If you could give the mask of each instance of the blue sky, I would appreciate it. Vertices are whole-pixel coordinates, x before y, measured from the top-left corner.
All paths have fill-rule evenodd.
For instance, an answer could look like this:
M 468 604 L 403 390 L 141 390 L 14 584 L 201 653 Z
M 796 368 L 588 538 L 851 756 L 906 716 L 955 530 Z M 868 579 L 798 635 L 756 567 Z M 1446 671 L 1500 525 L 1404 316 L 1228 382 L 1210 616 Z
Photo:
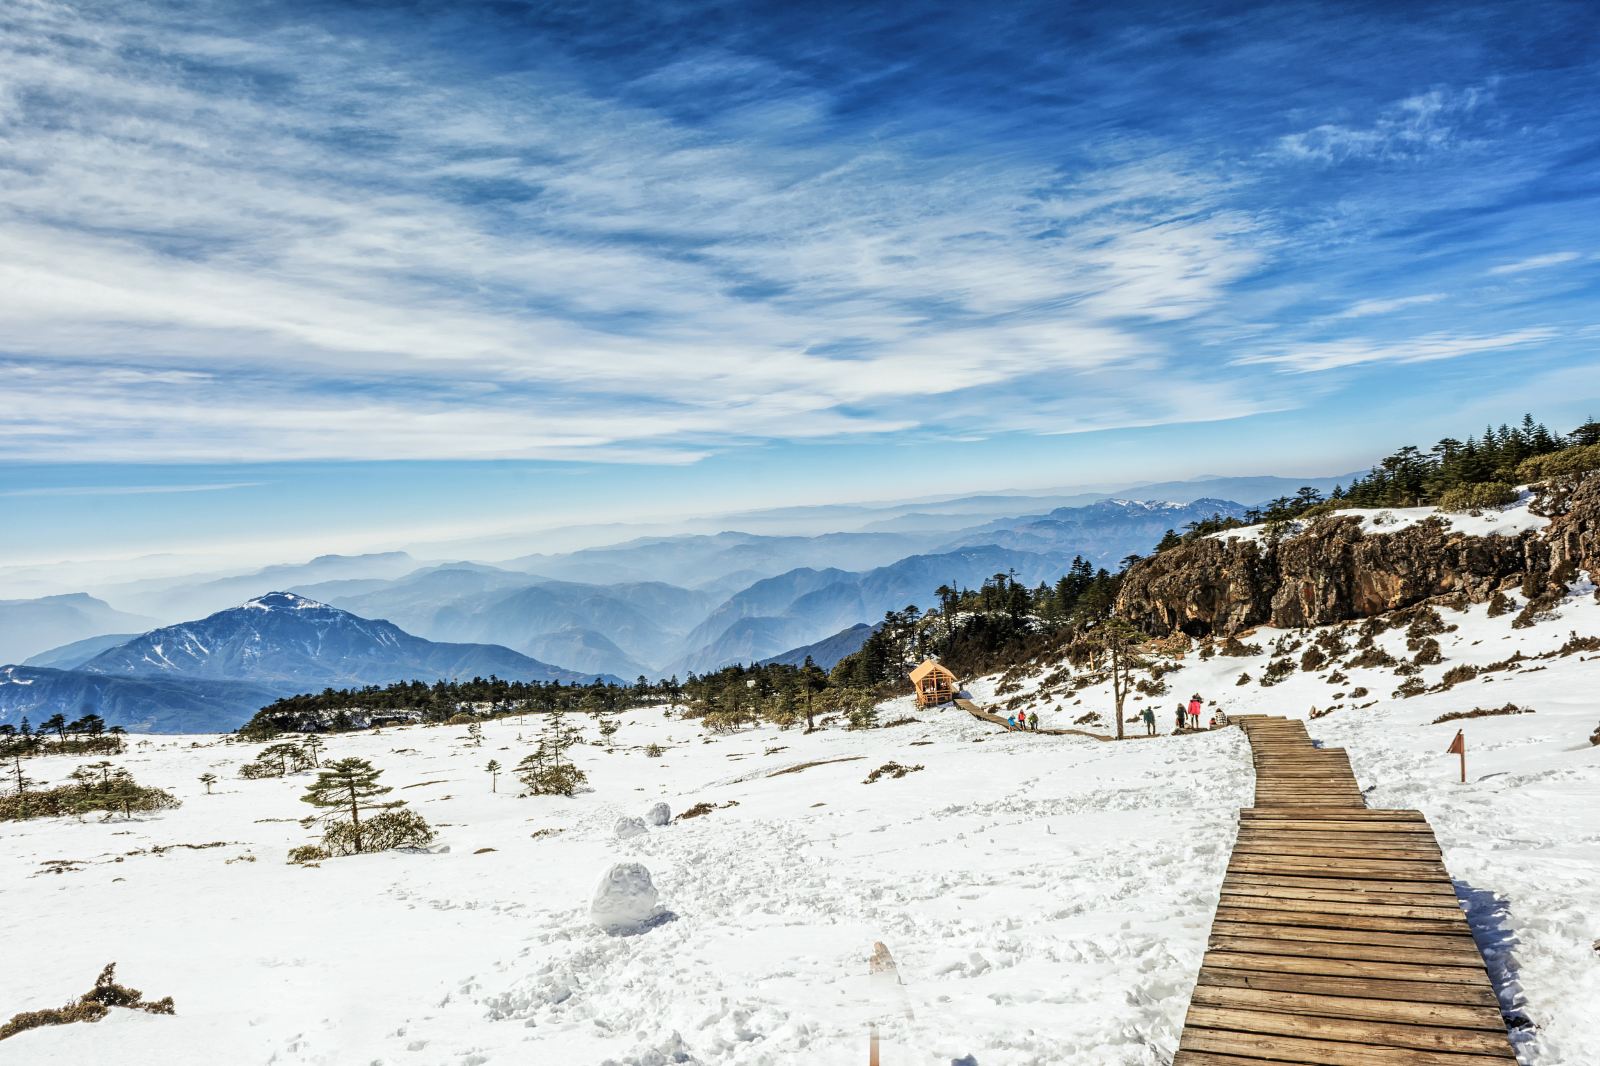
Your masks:
M 0 9 L 0 557 L 16 561 L 275 541 L 353 549 L 478 528 L 772 504 L 1239 473 L 1327 474 L 1362 466 L 1384 450 L 1532 412 L 1563 429 L 1600 410 L 1600 42 L 1594 4 L 959 4 L 22 3 Z

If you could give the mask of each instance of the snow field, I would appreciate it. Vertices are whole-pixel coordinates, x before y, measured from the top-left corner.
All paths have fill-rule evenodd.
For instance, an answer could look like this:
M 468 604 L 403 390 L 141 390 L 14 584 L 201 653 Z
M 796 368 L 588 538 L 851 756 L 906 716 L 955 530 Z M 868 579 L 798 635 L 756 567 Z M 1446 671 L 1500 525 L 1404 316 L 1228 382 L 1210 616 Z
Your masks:
M 207 738 L 157 738 L 114 761 L 185 799 L 181 809 L 128 822 L 60 819 L 0 825 L 0 903 L 14 923 L 0 970 L 0 1013 L 58 1005 L 83 991 L 107 960 L 147 995 L 176 997 L 175 1018 L 117 1012 L 104 1023 L 37 1030 L 0 1044 L 0 1064 L 145 1064 L 657 1064 L 858 1063 L 875 1019 L 889 1064 L 1164 1066 L 1176 1043 L 1232 841 L 1235 808 L 1251 801 L 1247 746 L 1237 730 L 1118 743 L 998 732 L 958 711 L 915 712 L 907 698 L 883 706 L 883 721 L 914 712 L 919 724 L 859 733 L 758 729 L 714 739 L 652 707 L 627 711 L 614 753 L 588 744 L 574 750 L 594 789 L 572 798 L 519 798 L 509 775 L 491 795 L 485 762 L 512 764 L 532 745 L 537 719 L 488 722 L 481 748 L 452 726 L 330 737 L 322 757 L 365 756 L 440 832 L 434 851 L 334 859 L 310 869 L 285 865 L 284 853 L 315 836 L 298 825 L 307 773 L 286 780 L 240 781 L 236 772 L 259 748 Z M 1600 652 L 1533 660 L 1431 694 L 1395 700 L 1392 668 L 1297 671 L 1270 689 L 1258 684 L 1279 633 L 1263 629 L 1244 638 L 1264 652 L 1240 658 L 1186 656 L 1153 703 L 1165 733 L 1175 702 L 1196 690 L 1228 713 L 1328 714 L 1310 723 L 1314 738 L 1346 747 L 1371 805 L 1421 808 L 1433 824 L 1508 1011 L 1530 1021 L 1513 1036 L 1529 1066 L 1586 1066 L 1599 1061 L 1600 751 L 1587 743 L 1600 718 Z M 1546 621 L 1519 631 L 1483 607 L 1441 611 L 1443 663 L 1422 668 L 1430 686 L 1450 667 L 1555 651 L 1573 634 L 1600 634 L 1600 605 L 1583 585 Z M 610 936 L 591 922 L 590 905 L 602 875 L 624 861 L 648 868 L 663 912 L 636 935 Z M 1052 726 L 1110 704 L 1103 687 L 1029 703 Z M 709 802 L 713 812 L 618 840 L 618 820 L 645 817 L 661 801 L 677 812 Z M 1537 713 L 1432 724 L 1437 716 L 1510 701 Z M 895 956 L 902 984 L 867 978 L 867 958 L 880 939 Z M 81 759 L 31 761 L 30 775 L 62 781 Z M 1459 727 L 1467 732 L 1469 784 L 1444 749 Z M 888 760 L 925 769 L 866 786 L 866 774 Z M 1396 658 L 1409 657 L 1402 628 L 1376 638 Z M 212 797 L 194 780 L 207 769 L 223 779 Z M 75 860 L 70 872 L 47 873 L 49 860 Z M 987 702 L 995 679 L 969 686 Z M 1032 694 L 1054 667 L 1023 683 Z
M 36 1030 L 0 1045 L 0 1062 L 100 1062 L 110 1046 L 127 1066 L 198 1063 L 704 1063 L 857 1062 L 872 1018 L 881 1020 L 887 1062 L 940 1064 L 971 1054 L 985 1064 L 1163 1063 L 1176 1042 L 1231 841 L 1234 808 L 1248 800 L 1250 775 L 1238 732 L 1116 746 L 1085 739 L 1002 735 L 952 709 L 922 715 L 923 723 L 864 733 L 757 730 L 705 743 L 692 725 L 640 708 L 623 716 L 623 750 L 576 749 L 595 790 L 569 799 L 517 798 L 510 778 L 492 795 L 482 765 L 493 756 L 508 764 L 533 738 L 534 720 L 487 723 L 482 748 L 463 743 L 462 729 L 413 727 L 330 739 L 324 757 L 366 756 L 439 831 L 440 854 L 392 853 L 327 861 L 312 870 L 284 864 L 284 852 L 314 835 L 294 822 L 311 809 L 296 800 L 311 775 L 259 782 L 236 779 L 256 747 L 163 737 L 117 761 L 185 799 L 180 810 L 130 822 L 42 821 L 1 826 L 7 911 L 32 916 L 0 971 L 0 1000 L 11 1010 L 55 1005 L 82 991 L 111 958 L 127 983 L 177 1000 L 178 1015 Z M 638 936 L 608 936 L 589 921 L 589 902 L 603 873 L 623 860 L 648 867 L 667 915 Z M 613 826 L 661 800 L 679 812 L 701 801 L 739 804 L 618 841 Z M 867 981 L 867 958 L 879 939 L 893 952 L 904 984 L 887 1005 Z M 865 786 L 867 772 L 889 759 L 926 769 Z M 221 841 L 224 847 L 126 855 L 155 845 Z M 75 760 L 39 760 L 33 774 L 66 777 Z M 40 873 L 42 862 L 63 857 L 85 863 L 71 873 Z M 212 797 L 194 780 L 208 769 L 224 779 Z M 642 755 L 651 740 L 668 749 L 660 760 Z M 772 770 L 843 758 L 778 776 Z

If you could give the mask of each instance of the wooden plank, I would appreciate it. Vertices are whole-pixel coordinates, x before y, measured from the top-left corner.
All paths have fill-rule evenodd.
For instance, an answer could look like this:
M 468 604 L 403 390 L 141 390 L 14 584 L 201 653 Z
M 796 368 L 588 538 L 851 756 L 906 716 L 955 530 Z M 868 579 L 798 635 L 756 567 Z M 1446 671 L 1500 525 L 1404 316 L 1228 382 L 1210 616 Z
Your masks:
M 1308 957 L 1264 953 L 1212 950 L 1204 959 L 1205 965 L 1222 969 L 1245 970 L 1267 973 L 1354 977 L 1367 977 L 1383 980 L 1435 982 L 1454 985 L 1486 985 L 1487 979 L 1483 967 L 1473 968 L 1421 964 L 1397 961 L 1359 960 Z
M 1201 985 L 1195 989 L 1191 1002 L 1204 1006 L 1276 1011 L 1293 1015 L 1308 1015 L 1405 1024 L 1481 1030 L 1497 1034 L 1504 1034 L 1505 1024 L 1501 1011 L 1489 1007 L 1434 1003 L 1421 1003 L 1328 995 L 1305 991 L 1290 992 L 1218 985 Z
M 1221 969 L 1205 963 L 1201 970 L 1197 986 L 1233 987 L 1304 993 L 1334 997 L 1383 1000 L 1388 1002 L 1451 1004 L 1499 1010 L 1498 1000 L 1487 983 L 1478 986 L 1357 977 Z
M 1201 1060 L 1182 1057 L 1185 1052 L 1213 1052 L 1244 1057 L 1233 1061 L 1259 1066 L 1264 1063 L 1294 1063 L 1315 1066 L 1506 1066 L 1507 1058 L 1499 1055 L 1429 1051 L 1421 1049 L 1354 1044 L 1345 1042 L 1301 1039 L 1279 1035 L 1234 1033 L 1201 1028 L 1184 1031 L 1179 1054 L 1174 1060 L 1174 1066 L 1196 1066 Z
M 1341 820 L 1353 818 L 1359 820 L 1425 823 L 1425 819 L 1419 810 L 1403 809 L 1366 808 L 1361 814 L 1353 816 L 1344 811 L 1331 812 L 1331 816 Z M 1284 816 L 1271 812 L 1256 811 L 1245 807 L 1239 812 L 1242 819 L 1273 820 Z
M 1211 1030 L 1243 1034 L 1283 1037 L 1307 1042 L 1314 1041 L 1388 1049 L 1410 1049 L 1447 1055 L 1467 1054 L 1486 1057 L 1493 1061 L 1515 1061 L 1504 1037 L 1480 1031 L 1317 1016 L 1292 1016 L 1277 1012 L 1199 1005 L 1190 1008 L 1188 1024 Z M 1347 1049 L 1329 1049 L 1324 1053 L 1342 1052 Z
M 1376 848 L 1365 846 L 1344 846 L 1314 841 L 1297 841 L 1286 837 L 1276 841 L 1254 838 L 1238 840 L 1234 850 L 1235 855 L 1268 855 L 1339 858 L 1350 858 L 1362 861 L 1442 861 L 1442 852 L 1436 847 L 1427 847 L 1415 844 Z
M 1372 909 L 1356 914 L 1333 910 L 1309 911 L 1271 907 L 1237 906 L 1231 899 L 1217 908 L 1217 918 L 1222 920 L 1251 922 L 1292 927 L 1363 929 L 1367 930 L 1441 935 L 1471 932 L 1461 912 L 1441 917 L 1402 915 L 1392 910 Z M 1359 905 L 1330 905 L 1348 908 Z
M 1287 900 L 1362 903 L 1381 901 L 1385 903 L 1412 906 L 1459 909 L 1458 900 L 1450 889 L 1428 882 L 1417 882 L 1415 886 L 1401 890 L 1380 892 L 1310 887 L 1297 883 L 1312 879 L 1268 877 L 1261 875 L 1237 875 L 1224 877 L 1222 893 L 1279 898 Z M 1385 887 L 1405 883 L 1381 882 Z
M 1440 850 L 1436 841 L 1427 836 L 1411 833 L 1353 832 L 1331 832 L 1312 830 L 1259 828 L 1253 825 L 1245 825 L 1238 830 L 1236 840 L 1244 842 L 1281 842 L 1295 844 L 1327 844 L 1342 847 L 1362 847 L 1384 850 L 1411 848 L 1428 848 L 1436 851 Z
M 1324 889 L 1374 894 L 1405 893 L 1435 894 L 1455 905 L 1457 901 L 1452 885 L 1444 881 L 1433 879 L 1410 882 L 1365 881 L 1348 878 L 1313 877 L 1267 873 L 1238 872 L 1226 874 L 1224 884 L 1278 886 L 1316 890 Z
M 1282 974 L 1220 969 L 1203 965 L 1196 987 L 1235 988 L 1312 995 L 1331 999 L 1376 1000 L 1371 1009 L 1378 1010 L 1383 1003 L 1468 1007 L 1495 1015 L 1500 1028 L 1504 1027 L 1498 1000 L 1488 986 L 1442 985 L 1434 983 L 1304 974 Z
M 1284 1036 L 1304 1039 L 1346 1042 L 1374 1047 L 1394 1047 L 1455 1054 L 1467 1053 L 1515 1061 L 1505 1036 L 1476 1030 L 1309 1015 L 1293 1016 L 1274 1011 L 1198 1005 L 1190 1008 L 1188 1023 L 1210 1029 Z
M 1219 907 L 1228 907 L 1231 913 L 1269 915 L 1259 920 L 1291 924 L 1295 923 L 1274 919 L 1271 915 L 1300 915 L 1313 916 L 1325 922 L 1337 922 L 1348 928 L 1360 928 L 1362 923 L 1354 922 L 1356 918 L 1386 920 L 1409 919 L 1448 925 L 1465 923 L 1462 911 L 1438 907 L 1427 907 L 1393 903 L 1353 903 L 1325 900 L 1294 900 L 1246 895 L 1224 892 L 1219 901 Z
M 1316 942 L 1278 937 L 1267 938 L 1239 937 L 1213 934 L 1207 943 L 1210 949 L 1232 953 L 1306 957 L 1376 963 L 1402 963 L 1426 965 L 1441 969 L 1463 969 L 1469 971 L 1466 978 L 1487 979 L 1481 956 L 1475 954 L 1447 953 L 1431 948 L 1411 948 L 1355 943 Z
M 1360 880 L 1418 881 L 1432 878 L 1443 879 L 1449 875 L 1440 862 L 1362 862 L 1318 859 L 1309 857 L 1272 857 L 1248 854 L 1235 856 L 1229 863 L 1228 871 L 1234 873 L 1299 874 L 1311 877 L 1337 877 Z
M 1383 893 L 1321 889 L 1300 889 L 1280 881 L 1271 885 L 1240 883 L 1231 877 L 1224 881 L 1221 894 L 1225 897 L 1236 897 L 1241 901 L 1233 905 L 1292 910 L 1316 910 L 1321 905 L 1337 905 L 1326 913 L 1388 913 L 1397 909 L 1417 909 L 1431 912 L 1420 916 L 1442 917 L 1459 915 L 1462 911 L 1454 897 L 1422 891 L 1426 884 L 1417 883 L 1418 891 Z M 1345 906 L 1385 908 L 1369 912 L 1361 910 L 1345 911 L 1337 908 Z M 1409 883 L 1393 882 L 1401 886 Z
M 1287 936 L 1297 940 L 1313 942 L 1357 943 L 1437 950 L 1448 955 L 1463 956 L 1478 964 L 1482 959 L 1470 933 L 1420 932 L 1405 932 L 1322 926 L 1287 926 L 1270 922 L 1218 919 L 1213 925 L 1211 934 L 1231 937 L 1280 938 Z

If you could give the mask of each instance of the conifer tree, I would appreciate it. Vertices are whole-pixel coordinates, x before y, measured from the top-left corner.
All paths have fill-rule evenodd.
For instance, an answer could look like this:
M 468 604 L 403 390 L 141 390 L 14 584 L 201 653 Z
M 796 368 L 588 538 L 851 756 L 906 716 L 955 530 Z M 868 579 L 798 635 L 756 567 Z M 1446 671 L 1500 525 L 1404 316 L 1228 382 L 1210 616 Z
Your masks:
M 497 792 L 497 779 L 498 773 L 501 769 L 501 764 L 496 759 L 491 759 L 488 763 L 485 769 L 491 776 L 491 792 Z
M 365 759 L 350 757 L 331 762 L 321 769 L 316 780 L 307 786 L 307 793 L 300 797 L 302 801 L 329 812 L 326 817 L 348 818 L 356 853 L 363 852 L 362 811 L 384 810 L 402 806 L 404 801 L 375 802 L 377 798 L 393 790 L 377 783 L 382 772 Z
M 208 795 L 212 793 L 212 787 L 217 780 L 217 775 L 207 772 L 198 779 L 205 787 Z

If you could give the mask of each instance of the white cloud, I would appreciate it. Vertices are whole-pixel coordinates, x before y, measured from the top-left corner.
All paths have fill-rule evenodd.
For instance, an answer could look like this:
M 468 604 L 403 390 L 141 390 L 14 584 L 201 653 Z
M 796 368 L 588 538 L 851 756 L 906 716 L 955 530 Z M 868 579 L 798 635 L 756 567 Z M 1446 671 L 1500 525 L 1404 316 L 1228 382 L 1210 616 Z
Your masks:
M 1547 340 L 1556 335 L 1556 330 L 1540 327 L 1487 336 L 1456 335 L 1437 333 L 1398 342 L 1382 342 L 1359 339 L 1350 339 L 1300 345 L 1291 351 L 1247 356 L 1236 361 L 1241 364 L 1261 364 L 1274 365 L 1291 372 L 1316 372 L 1372 363 L 1416 363 L 1450 359 L 1484 352 L 1520 348 Z
M 1358 318 L 1386 314 L 1409 307 L 1433 303 L 1445 298 L 1443 293 L 1432 293 L 1390 298 L 1367 299 L 1359 302 L 1331 317 L 1338 319 Z
M 204 493 L 235 490 L 262 486 L 263 482 L 229 482 L 223 483 L 75 486 L 48 486 L 0 491 L 0 497 L 52 497 L 153 495 Z
M 1551 267 L 1578 260 L 1581 256 L 1576 252 L 1566 251 L 1541 255 L 1510 263 L 1500 265 L 1490 269 L 1488 273 L 1492 275 L 1512 274 Z
M 289 26 L 238 37 L 163 22 L 153 11 L 124 7 L 122 22 L 40 0 L 0 18 L 0 64 L 11 92 L 0 112 L 0 141 L 11 164 L 0 219 L 0 329 L 14 362 L 2 370 L 15 399 L 0 417 L 0 458 L 96 460 L 569 457 L 686 461 L 727 440 L 891 432 L 947 418 L 924 398 L 981 388 L 1012 392 L 988 429 L 1030 425 L 1037 398 L 1014 391 L 1022 378 L 1051 373 L 1061 391 L 1150 386 L 1166 357 L 1139 326 L 1196 319 L 1219 307 L 1232 283 L 1259 266 L 1269 242 L 1257 220 L 1215 207 L 1222 181 L 1171 156 L 1085 169 L 1071 178 L 1021 152 L 958 152 L 898 130 L 796 136 L 827 124 L 828 102 L 769 66 L 726 54 L 684 59 L 655 78 L 656 88 L 730 79 L 760 90 L 722 126 L 692 127 L 654 110 L 598 97 L 551 74 L 508 75 L 483 84 L 417 82 L 373 40 L 357 48 L 321 29 Z M 181 74 L 190 60 L 281 76 L 282 98 L 259 99 L 228 77 L 202 87 Z
M 1490 98 L 1490 92 L 1479 87 L 1456 91 L 1438 88 L 1401 100 L 1380 112 L 1369 125 L 1356 126 L 1330 122 L 1279 138 L 1279 152 L 1291 158 L 1331 163 L 1353 158 L 1394 158 L 1412 156 L 1461 144 L 1463 140 L 1460 130 L 1461 122 Z

